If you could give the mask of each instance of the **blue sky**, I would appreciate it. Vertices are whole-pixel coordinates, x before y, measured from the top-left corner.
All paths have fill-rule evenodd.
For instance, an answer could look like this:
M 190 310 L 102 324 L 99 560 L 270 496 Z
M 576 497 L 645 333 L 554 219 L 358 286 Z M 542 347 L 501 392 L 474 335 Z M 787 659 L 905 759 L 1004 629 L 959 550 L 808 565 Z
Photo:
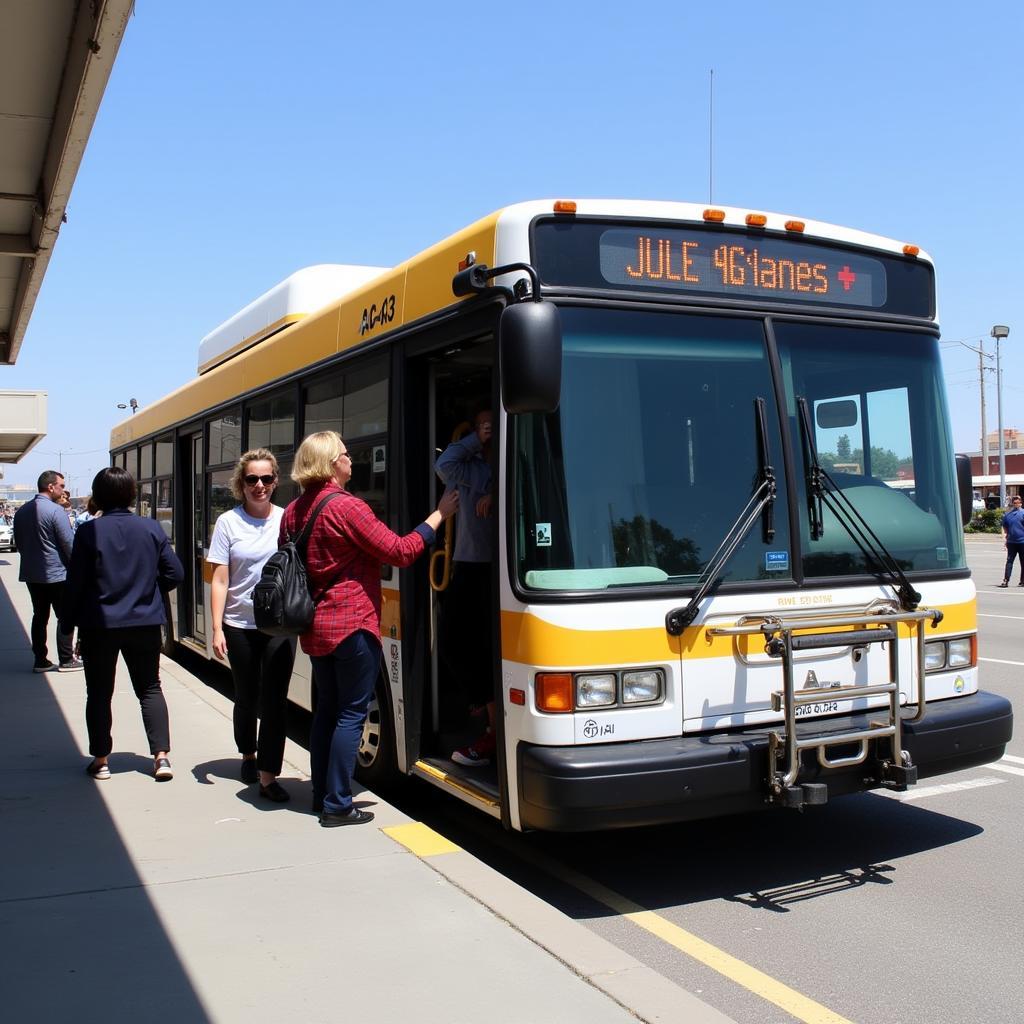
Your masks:
M 705 202 L 708 198 L 708 71 L 714 67 L 714 202 L 834 222 L 919 244 L 936 259 L 945 368 L 957 450 L 977 449 L 979 432 L 978 356 L 955 342 L 977 345 L 996 322 L 1012 327 L 1003 349 L 1004 425 L 1024 427 L 1024 311 L 1016 237 L 1022 230 L 1023 15 L 1020 3 L 990 2 L 976 19 L 972 8 L 941 2 L 764 5 L 640 2 L 607 11 L 592 3 L 521 3 L 499 7 L 390 2 L 273 4 L 259 0 L 137 0 L 73 193 L 63 228 L 16 367 L 0 369 L 0 387 L 49 390 L 49 435 L 31 455 L 4 470 L 7 482 L 28 483 L 57 462 L 82 491 L 105 460 L 110 427 L 124 415 L 116 406 L 134 396 L 142 407 L 193 377 L 200 338 L 298 267 L 323 262 L 393 265 L 503 204 L 531 198 L 604 196 Z M 995 429 L 995 376 L 990 374 L 988 425 Z

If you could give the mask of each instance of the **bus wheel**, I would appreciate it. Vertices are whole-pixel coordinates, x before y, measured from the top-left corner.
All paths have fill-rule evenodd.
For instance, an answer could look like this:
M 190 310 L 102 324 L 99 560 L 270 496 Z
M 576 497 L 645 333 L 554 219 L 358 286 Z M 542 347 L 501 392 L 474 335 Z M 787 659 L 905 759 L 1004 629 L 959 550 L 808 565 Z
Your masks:
M 370 702 L 357 754 L 356 775 L 360 782 L 372 788 L 378 787 L 394 780 L 397 774 L 395 754 L 394 733 L 382 682 L 378 682 Z

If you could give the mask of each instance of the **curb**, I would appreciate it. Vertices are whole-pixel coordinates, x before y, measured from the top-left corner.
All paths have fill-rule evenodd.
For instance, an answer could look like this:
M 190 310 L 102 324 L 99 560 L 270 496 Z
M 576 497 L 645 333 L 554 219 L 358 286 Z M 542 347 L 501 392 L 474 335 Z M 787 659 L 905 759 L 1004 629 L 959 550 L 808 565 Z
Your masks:
M 567 968 L 647 1024 L 737 1024 L 733 1020 L 599 936 L 420 823 L 381 829 L 383 832 L 463 892 L 564 964 Z

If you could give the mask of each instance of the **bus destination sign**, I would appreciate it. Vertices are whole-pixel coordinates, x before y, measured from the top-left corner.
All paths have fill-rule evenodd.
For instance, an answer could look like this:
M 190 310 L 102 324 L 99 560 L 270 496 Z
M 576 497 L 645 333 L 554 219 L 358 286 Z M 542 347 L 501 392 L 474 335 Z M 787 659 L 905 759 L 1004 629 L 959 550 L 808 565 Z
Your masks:
M 882 261 L 864 255 L 807 242 L 796 242 L 767 235 L 751 236 L 731 232 L 661 228 L 614 228 L 602 231 L 599 241 L 600 271 L 605 283 L 618 286 L 662 289 L 713 296 L 769 300 L 773 302 L 805 302 L 876 309 L 886 306 L 887 294 L 886 268 Z

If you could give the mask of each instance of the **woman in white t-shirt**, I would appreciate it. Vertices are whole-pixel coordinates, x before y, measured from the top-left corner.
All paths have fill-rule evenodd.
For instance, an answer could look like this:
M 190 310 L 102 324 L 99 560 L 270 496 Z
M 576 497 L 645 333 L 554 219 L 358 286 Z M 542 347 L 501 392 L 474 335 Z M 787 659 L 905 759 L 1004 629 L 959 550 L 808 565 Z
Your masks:
M 276 779 L 281 773 L 286 733 L 286 703 L 295 654 L 294 638 L 267 636 L 255 627 L 251 594 L 267 560 L 276 551 L 283 509 L 271 503 L 278 480 L 278 464 L 272 452 L 260 447 L 243 454 L 237 465 L 231 481 L 232 493 L 242 503 L 217 518 L 207 560 L 214 566 L 211 593 L 214 655 L 222 661 L 227 653 L 234 681 L 235 699 L 233 720 L 235 741 L 243 758 L 239 777 L 246 784 L 259 783 L 259 796 L 278 803 L 289 801 L 289 795 Z

